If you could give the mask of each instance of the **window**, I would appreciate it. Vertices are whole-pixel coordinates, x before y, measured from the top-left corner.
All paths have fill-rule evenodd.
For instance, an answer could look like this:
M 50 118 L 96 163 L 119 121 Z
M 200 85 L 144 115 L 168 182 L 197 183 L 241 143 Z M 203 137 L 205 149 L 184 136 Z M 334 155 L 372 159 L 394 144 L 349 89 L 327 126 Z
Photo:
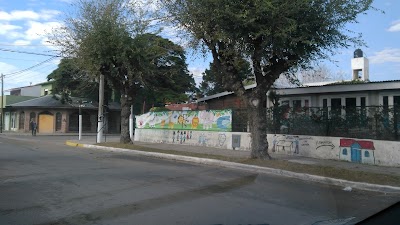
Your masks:
M 16 120 L 15 122 L 16 118 L 16 114 L 17 113 L 13 112 L 11 114 L 11 128 L 16 128 Z
M 356 98 L 346 98 L 346 108 L 355 108 L 356 106 Z
M 301 111 L 301 100 L 293 100 L 292 104 L 293 102 L 293 109 L 296 111 Z
M 347 98 L 345 99 L 346 105 L 346 116 L 350 116 L 355 115 L 356 107 L 356 98 Z
M 324 108 L 328 107 L 327 103 L 327 99 L 323 99 L 323 108 Z
M 25 113 L 24 112 L 20 112 L 19 119 L 19 129 L 24 129 L 25 115 Z
M 366 106 L 366 97 L 361 97 L 360 101 L 361 99 L 361 108 L 365 108 Z
M 309 100 L 306 99 L 304 102 L 304 105 L 305 111 L 308 115 L 309 111 L 309 109 L 310 103 L 309 105 Z
M 345 147 L 342 151 L 342 155 L 347 155 L 347 149 Z
M 331 101 L 331 105 L 332 109 L 341 109 L 341 98 L 332 98 Z
M 331 101 L 331 113 L 334 117 L 335 115 L 337 116 L 341 115 L 341 106 L 342 106 L 341 102 L 341 98 L 332 98 Z
M 368 151 L 365 151 L 364 156 L 366 157 L 370 157 L 370 155 Z
M 30 118 L 29 120 L 30 122 L 33 118 L 34 121 L 36 121 L 36 113 L 35 112 L 31 112 L 30 114 Z
M 48 95 L 49 90 L 48 89 L 44 89 L 44 94 L 45 96 Z
M 388 100 L 388 96 L 383 96 L 383 109 L 387 110 L 389 105 Z
M 393 96 L 394 106 L 395 106 L 399 107 L 400 105 L 400 96 Z
M 56 131 L 60 131 L 61 130 L 62 120 L 62 114 L 59 112 L 57 112 L 56 115 Z

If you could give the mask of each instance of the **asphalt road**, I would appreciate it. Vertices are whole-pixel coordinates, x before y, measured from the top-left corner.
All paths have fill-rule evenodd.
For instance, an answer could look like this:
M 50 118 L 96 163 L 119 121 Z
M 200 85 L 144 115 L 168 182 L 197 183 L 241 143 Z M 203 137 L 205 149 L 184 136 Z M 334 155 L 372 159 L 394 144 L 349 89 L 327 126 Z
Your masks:
M 322 224 L 328 220 L 344 221 L 352 219 L 351 224 L 379 211 L 400 200 L 400 196 L 381 193 L 358 191 L 347 192 L 336 187 L 280 177 L 249 173 L 241 171 L 142 157 L 126 154 L 68 147 L 63 145 L 63 137 L 38 136 L 33 138 L 28 136 L 9 138 L 0 136 L 0 224 L 182 224 L 299 224 Z

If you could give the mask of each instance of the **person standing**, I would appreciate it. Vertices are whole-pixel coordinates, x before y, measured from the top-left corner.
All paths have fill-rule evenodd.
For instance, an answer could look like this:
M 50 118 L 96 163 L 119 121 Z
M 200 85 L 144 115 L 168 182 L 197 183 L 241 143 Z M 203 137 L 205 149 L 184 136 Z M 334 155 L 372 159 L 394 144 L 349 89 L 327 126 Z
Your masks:
M 30 124 L 30 128 L 32 132 L 32 136 L 36 136 L 36 132 L 37 126 L 36 121 L 35 123 L 34 119 L 31 119 Z
M 33 125 L 33 136 L 36 136 L 37 128 L 37 124 L 34 120 Z

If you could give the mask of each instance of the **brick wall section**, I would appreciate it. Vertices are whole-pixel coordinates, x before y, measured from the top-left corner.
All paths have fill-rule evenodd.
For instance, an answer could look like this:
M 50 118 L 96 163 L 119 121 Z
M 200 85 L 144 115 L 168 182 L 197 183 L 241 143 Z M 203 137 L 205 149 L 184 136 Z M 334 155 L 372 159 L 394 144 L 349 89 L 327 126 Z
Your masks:
M 240 98 L 235 95 L 228 95 L 222 97 L 208 100 L 206 106 L 207 104 L 207 109 L 212 109 L 217 110 L 233 108 L 232 109 L 242 108 L 246 107 L 243 105 L 245 105 L 241 100 Z

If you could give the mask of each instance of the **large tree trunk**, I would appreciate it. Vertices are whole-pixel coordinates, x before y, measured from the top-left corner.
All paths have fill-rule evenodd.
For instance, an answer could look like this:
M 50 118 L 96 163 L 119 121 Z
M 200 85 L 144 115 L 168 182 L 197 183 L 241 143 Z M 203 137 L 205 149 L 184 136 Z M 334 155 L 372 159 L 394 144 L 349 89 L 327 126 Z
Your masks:
M 132 140 L 130 139 L 129 130 L 129 123 L 130 111 L 130 107 L 133 103 L 133 98 L 122 93 L 121 98 L 121 130 L 120 143 L 132 143 Z
M 266 101 L 266 91 L 261 89 L 262 88 L 257 87 L 258 90 L 253 92 L 252 94 L 246 95 L 247 105 L 248 117 L 250 125 L 251 141 L 251 157 L 253 158 L 268 159 L 272 159 L 268 153 L 267 129 L 266 112 L 266 107 L 263 106 Z

